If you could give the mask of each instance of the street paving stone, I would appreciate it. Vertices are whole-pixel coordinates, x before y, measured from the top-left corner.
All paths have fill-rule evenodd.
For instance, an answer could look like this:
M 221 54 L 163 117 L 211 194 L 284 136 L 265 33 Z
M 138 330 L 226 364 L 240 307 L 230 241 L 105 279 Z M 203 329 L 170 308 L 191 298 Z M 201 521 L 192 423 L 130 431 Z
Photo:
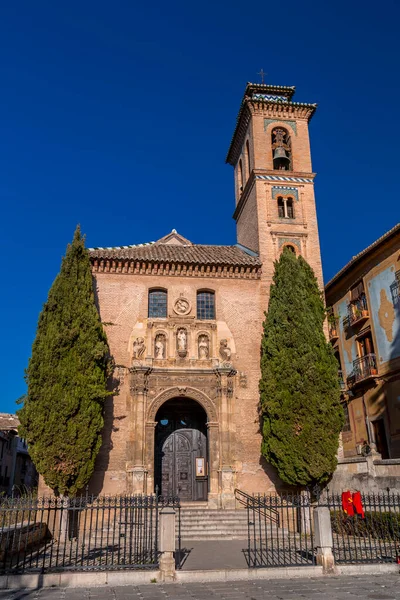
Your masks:
M 0 600 L 192 600 L 303 600 L 307 599 L 332 600 L 400 600 L 400 579 L 398 575 L 369 575 L 346 577 L 334 577 L 298 579 L 242 581 L 230 582 L 167 584 L 152 584 L 144 586 L 130 586 L 103 588 L 43 588 L 35 590 L 0 590 Z

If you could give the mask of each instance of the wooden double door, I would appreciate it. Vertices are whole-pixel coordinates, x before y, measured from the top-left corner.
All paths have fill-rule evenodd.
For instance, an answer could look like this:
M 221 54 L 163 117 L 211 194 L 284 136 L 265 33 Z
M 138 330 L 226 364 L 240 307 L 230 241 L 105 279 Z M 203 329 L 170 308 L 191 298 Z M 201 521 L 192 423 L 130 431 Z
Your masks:
M 205 428 L 205 416 L 198 410 L 191 411 L 188 416 L 187 400 L 183 407 L 173 404 L 164 408 L 158 420 L 156 431 L 155 466 L 155 480 L 162 495 L 178 496 L 183 501 L 207 500 L 208 487 L 207 466 L 207 438 Z

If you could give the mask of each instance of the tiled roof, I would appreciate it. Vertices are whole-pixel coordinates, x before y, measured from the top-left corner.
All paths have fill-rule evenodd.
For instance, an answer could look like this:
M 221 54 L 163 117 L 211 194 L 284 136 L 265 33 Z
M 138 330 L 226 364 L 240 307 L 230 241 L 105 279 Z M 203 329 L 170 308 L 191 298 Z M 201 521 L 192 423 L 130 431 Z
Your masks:
M 126 246 L 107 248 L 95 248 L 89 249 L 90 255 L 92 259 L 127 259 L 139 261 L 154 262 L 184 263 L 187 264 L 233 266 L 262 266 L 259 258 L 248 253 L 236 246 L 228 246 L 206 245 L 194 244 L 190 245 L 160 244 L 154 242 L 152 243 L 130 246 Z
M 18 427 L 20 423 L 19 420 L 16 415 L 12 414 L 4 413 L 0 413 L 0 431 L 4 431 L 17 430 Z
M 393 235 L 400 232 L 400 223 L 399 223 L 391 229 L 362 251 L 356 255 L 325 285 L 325 290 L 336 282 L 347 271 L 356 263 L 364 257 L 370 252 Z

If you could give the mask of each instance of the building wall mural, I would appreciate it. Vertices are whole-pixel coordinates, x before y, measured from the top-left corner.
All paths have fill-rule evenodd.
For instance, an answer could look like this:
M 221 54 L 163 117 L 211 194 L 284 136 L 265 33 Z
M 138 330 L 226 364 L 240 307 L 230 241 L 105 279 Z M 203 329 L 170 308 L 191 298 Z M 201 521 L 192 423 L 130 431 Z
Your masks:
M 392 286 L 395 279 L 394 266 L 387 268 L 374 276 L 368 283 L 368 287 L 370 311 L 374 324 L 376 343 L 377 344 L 376 353 L 379 364 L 392 360 L 400 356 L 400 318 L 397 304 L 396 308 L 393 302 Z

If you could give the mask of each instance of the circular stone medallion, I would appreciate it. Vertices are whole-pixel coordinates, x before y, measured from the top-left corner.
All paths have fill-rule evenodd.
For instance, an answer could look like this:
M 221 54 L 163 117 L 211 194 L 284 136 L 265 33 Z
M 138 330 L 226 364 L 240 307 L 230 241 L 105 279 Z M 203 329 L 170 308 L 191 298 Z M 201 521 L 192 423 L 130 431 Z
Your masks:
M 189 301 L 185 298 L 184 297 L 180 297 L 175 301 L 174 306 L 174 312 L 179 315 L 186 315 L 190 313 L 191 309 L 191 305 Z

